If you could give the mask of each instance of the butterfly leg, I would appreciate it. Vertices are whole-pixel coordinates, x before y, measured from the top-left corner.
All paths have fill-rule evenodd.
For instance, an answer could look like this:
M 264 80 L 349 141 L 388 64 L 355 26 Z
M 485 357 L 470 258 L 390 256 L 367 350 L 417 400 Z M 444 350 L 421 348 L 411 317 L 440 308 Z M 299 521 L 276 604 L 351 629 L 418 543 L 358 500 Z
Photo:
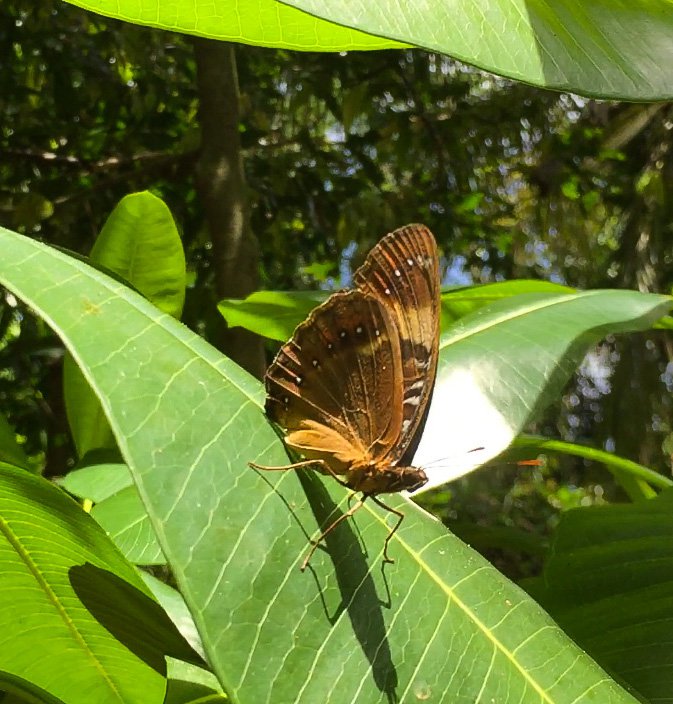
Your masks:
M 331 475 L 339 484 L 346 488 L 351 488 L 347 483 L 340 478 L 323 459 L 310 459 L 286 465 L 274 466 L 268 466 L 262 465 L 252 462 L 248 462 L 248 465 L 252 468 L 265 471 L 282 471 L 292 469 L 298 469 L 311 466 L 312 465 L 317 465 L 322 469 L 323 473 Z
M 327 528 L 313 543 L 311 548 L 301 565 L 300 570 L 303 572 L 308 565 L 311 558 L 319 546 L 320 542 L 342 522 L 352 516 L 363 504 L 367 497 L 366 494 L 344 513 L 340 516 L 331 524 Z
M 386 563 L 393 563 L 396 561 L 388 556 L 388 550 L 389 542 L 400 526 L 404 518 L 404 514 L 400 511 L 389 506 L 375 496 L 371 496 L 371 499 L 379 506 L 396 515 L 398 519 L 395 525 L 389 533 L 384 543 L 383 561 Z
M 267 471 L 282 471 L 292 469 L 297 469 L 313 465 L 320 465 L 324 468 L 326 464 L 324 460 L 318 459 L 313 460 L 307 460 L 285 465 L 275 466 L 268 466 L 262 465 L 252 462 L 248 462 L 248 465 L 252 468 Z

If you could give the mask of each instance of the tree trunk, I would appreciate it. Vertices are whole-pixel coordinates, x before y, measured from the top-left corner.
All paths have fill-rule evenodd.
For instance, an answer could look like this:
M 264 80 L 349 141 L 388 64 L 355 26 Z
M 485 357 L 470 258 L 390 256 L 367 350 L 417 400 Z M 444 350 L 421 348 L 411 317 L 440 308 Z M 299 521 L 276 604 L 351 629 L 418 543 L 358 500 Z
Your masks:
M 251 230 L 249 221 L 239 133 L 239 92 L 234 47 L 230 44 L 195 37 L 193 41 L 197 68 L 197 84 L 200 103 L 201 151 L 196 170 L 196 186 L 202 202 L 211 237 L 217 301 L 223 298 L 242 298 L 258 288 L 259 249 L 257 241 Z M 241 328 L 227 328 L 223 320 L 222 334 L 217 342 L 224 353 L 257 377 L 262 377 L 265 366 L 263 343 L 259 337 Z

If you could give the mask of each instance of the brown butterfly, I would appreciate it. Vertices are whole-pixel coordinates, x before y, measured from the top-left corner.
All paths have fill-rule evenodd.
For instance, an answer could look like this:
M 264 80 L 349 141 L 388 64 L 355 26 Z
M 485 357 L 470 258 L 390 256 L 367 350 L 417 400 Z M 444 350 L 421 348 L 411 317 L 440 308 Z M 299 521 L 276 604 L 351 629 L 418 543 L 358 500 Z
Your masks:
M 422 469 L 407 466 L 426 416 L 437 369 L 440 311 L 439 259 L 434 237 L 424 225 L 407 225 L 385 236 L 372 250 L 354 276 L 355 289 L 335 293 L 313 311 L 281 349 L 266 373 L 266 415 L 286 431 L 285 443 L 308 459 L 282 467 L 251 466 L 259 469 L 281 470 L 312 466 L 355 492 L 362 492 L 362 498 L 332 524 L 317 538 L 301 566 L 303 572 L 321 540 L 369 499 L 399 517 L 384 543 L 384 561 L 390 562 L 387 545 L 405 516 L 379 499 L 379 494 L 419 489 L 428 480 Z

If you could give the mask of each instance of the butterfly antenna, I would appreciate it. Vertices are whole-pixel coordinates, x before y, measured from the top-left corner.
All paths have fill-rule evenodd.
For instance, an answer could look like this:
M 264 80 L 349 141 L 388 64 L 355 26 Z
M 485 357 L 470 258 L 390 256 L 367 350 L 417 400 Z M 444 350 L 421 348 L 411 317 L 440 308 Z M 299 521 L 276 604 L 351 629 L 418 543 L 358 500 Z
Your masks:
M 486 450 L 486 447 L 476 447 L 464 452 L 458 453 L 453 455 L 449 455 L 439 458 L 428 463 L 423 463 L 423 469 L 433 469 L 450 466 L 451 462 L 470 454 Z

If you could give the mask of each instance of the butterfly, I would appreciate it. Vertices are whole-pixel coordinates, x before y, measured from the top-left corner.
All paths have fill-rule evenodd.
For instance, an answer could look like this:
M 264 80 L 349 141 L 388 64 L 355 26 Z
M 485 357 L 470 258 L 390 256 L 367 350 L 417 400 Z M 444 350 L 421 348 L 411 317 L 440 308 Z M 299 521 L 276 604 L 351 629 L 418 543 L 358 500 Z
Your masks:
M 285 431 L 285 444 L 307 459 L 277 468 L 249 463 L 256 469 L 283 470 L 312 466 L 320 472 L 334 477 L 340 484 L 363 496 L 325 530 L 313 544 L 301 567 L 303 572 L 322 539 L 370 499 L 399 518 L 384 542 L 383 562 L 394 562 L 388 555 L 389 542 L 405 516 L 379 499 L 380 494 L 419 489 L 428 480 L 423 470 L 408 465 L 420 437 L 436 377 L 440 324 L 440 287 L 438 250 L 433 236 L 426 226 L 415 224 L 397 229 L 381 239 L 369 253 L 363 265 L 354 274 L 354 289 L 334 293 L 300 324 L 289 341 L 283 345 L 267 371 L 265 381 L 267 395 L 265 409 L 268 418 Z

